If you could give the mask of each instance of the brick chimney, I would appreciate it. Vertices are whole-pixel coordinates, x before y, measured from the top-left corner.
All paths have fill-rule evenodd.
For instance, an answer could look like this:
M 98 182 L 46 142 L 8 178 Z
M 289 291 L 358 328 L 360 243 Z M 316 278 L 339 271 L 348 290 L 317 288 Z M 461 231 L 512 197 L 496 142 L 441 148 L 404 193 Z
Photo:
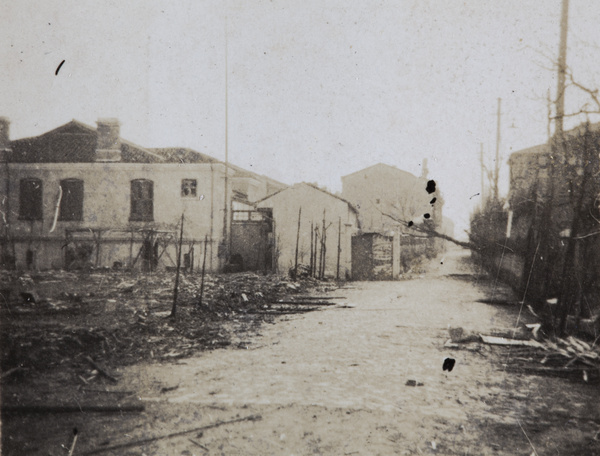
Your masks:
M 104 118 L 97 121 L 97 144 L 95 158 L 96 162 L 117 162 L 121 161 L 120 123 L 117 119 L 111 118 Z
M 0 117 L 0 162 L 8 161 L 11 150 L 10 133 L 10 120 L 6 117 Z

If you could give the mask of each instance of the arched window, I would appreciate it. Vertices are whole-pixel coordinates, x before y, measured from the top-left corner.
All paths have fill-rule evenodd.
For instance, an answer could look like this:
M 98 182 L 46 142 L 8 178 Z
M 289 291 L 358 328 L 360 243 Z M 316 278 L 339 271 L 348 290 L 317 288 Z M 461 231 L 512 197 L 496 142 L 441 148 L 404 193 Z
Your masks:
M 62 195 L 60 204 L 59 221 L 83 221 L 83 201 L 84 191 L 83 181 L 78 179 L 65 179 L 60 181 L 60 185 L 62 189 Z
M 26 178 L 20 180 L 19 209 L 19 218 L 23 220 L 43 220 L 43 193 L 42 180 L 35 178 Z
M 131 180 L 131 202 L 130 221 L 153 221 L 153 182 L 145 179 Z

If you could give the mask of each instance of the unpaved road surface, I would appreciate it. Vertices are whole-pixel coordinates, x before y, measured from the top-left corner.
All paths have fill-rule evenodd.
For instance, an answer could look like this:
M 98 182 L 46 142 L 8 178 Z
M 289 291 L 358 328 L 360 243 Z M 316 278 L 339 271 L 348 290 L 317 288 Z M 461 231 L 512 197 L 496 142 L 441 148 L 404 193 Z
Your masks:
M 600 387 L 558 378 L 509 373 L 505 368 L 511 354 L 505 349 L 475 343 L 447 349 L 448 327 L 460 327 L 476 333 L 509 333 L 530 317 L 517 306 L 494 306 L 476 302 L 484 298 L 510 297 L 510 292 L 489 279 L 482 278 L 471 268 L 466 251 L 456 250 L 433 262 L 427 273 L 405 281 L 352 283 L 330 294 L 343 297 L 336 306 L 317 312 L 287 317 L 273 325 L 263 326 L 260 335 L 241 343 L 246 349 L 227 348 L 168 364 L 142 364 L 121 369 L 120 383 L 110 389 L 135 391 L 147 407 L 142 414 L 76 414 L 48 416 L 28 415 L 12 420 L 2 433 L 14 433 L 11 449 L 18 441 L 25 454 L 67 454 L 73 439 L 72 428 L 78 427 L 77 455 L 97 450 L 96 454 L 169 455 L 313 455 L 437 454 L 442 455 L 600 455 Z M 110 450 L 113 446 L 202 427 L 234 419 L 241 421 Z M 441 369 L 447 357 L 456 361 L 452 371 Z

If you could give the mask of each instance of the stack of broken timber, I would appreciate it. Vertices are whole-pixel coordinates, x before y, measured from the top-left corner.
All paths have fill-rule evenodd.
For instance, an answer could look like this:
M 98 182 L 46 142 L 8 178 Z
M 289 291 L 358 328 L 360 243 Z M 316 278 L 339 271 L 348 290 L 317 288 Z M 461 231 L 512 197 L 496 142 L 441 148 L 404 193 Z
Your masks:
M 294 296 L 294 297 L 282 299 L 268 303 L 262 306 L 262 309 L 258 309 L 251 313 L 278 314 L 288 314 L 310 312 L 323 309 L 324 307 L 338 305 L 332 300 L 345 299 L 345 297 L 337 296 L 330 297 L 326 296 Z
M 582 340 L 570 336 L 565 339 L 546 340 L 539 343 L 539 348 L 528 349 L 524 348 L 512 351 L 511 358 L 518 365 L 520 370 L 539 375 L 552 375 L 582 379 L 586 382 L 595 382 L 600 381 L 600 346 L 596 344 L 590 344 Z

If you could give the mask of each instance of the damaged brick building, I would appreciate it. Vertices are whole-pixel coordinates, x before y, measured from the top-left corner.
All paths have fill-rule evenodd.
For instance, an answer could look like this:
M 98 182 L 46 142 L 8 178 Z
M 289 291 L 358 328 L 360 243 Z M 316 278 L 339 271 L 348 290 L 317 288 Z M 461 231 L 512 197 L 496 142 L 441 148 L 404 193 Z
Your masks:
M 2 224 L 0 235 L 0 249 L 2 266 L 23 269 L 98 267 L 127 267 L 147 270 L 174 266 L 176 255 L 175 240 L 182 213 L 185 217 L 183 240 L 184 266 L 192 268 L 207 239 L 207 265 L 210 271 L 220 269 L 225 261 L 222 253 L 227 247 L 224 237 L 229 233 L 232 207 L 237 202 L 250 203 L 284 187 L 281 183 L 221 162 L 191 149 L 175 148 L 149 149 L 121 139 L 119 122 L 115 119 L 99 119 L 95 128 L 74 120 L 39 136 L 15 140 L 10 140 L 8 119 L 0 118 L 0 176 Z

